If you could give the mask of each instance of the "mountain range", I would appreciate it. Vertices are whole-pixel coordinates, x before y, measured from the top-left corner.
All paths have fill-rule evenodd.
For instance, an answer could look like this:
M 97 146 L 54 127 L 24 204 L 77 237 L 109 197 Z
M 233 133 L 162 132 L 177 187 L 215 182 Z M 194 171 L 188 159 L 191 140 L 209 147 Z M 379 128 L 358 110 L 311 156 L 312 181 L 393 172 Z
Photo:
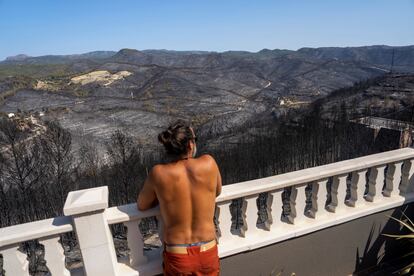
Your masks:
M 244 124 L 288 109 L 300 107 L 325 96 L 338 89 L 351 86 L 357 82 L 395 72 L 414 73 L 414 46 L 393 47 L 389 46 L 366 46 L 362 47 L 345 47 L 302 48 L 296 51 L 264 49 L 258 52 L 236 51 L 218 52 L 194 51 L 146 50 L 123 49 L 117 52 L 107 51 L 98 51 L 77 55 L 48 56 L 32 57 L 21 55 L 10 57 L 0 63 L 0 97 L 4 98 L 0 103 L 0 112 L 6 113 L 19 111 L 36 112 L 43 111 L 47 116 L 56 118 L 76 135 L 88 135 L 97 140 L 105 140 L 118 128 L 125 129 L 144 143 L 155 144 L 157 133 L 170 122 L 178 118 L 191 119 L 201 132 L 212 137 L 222 137 Z

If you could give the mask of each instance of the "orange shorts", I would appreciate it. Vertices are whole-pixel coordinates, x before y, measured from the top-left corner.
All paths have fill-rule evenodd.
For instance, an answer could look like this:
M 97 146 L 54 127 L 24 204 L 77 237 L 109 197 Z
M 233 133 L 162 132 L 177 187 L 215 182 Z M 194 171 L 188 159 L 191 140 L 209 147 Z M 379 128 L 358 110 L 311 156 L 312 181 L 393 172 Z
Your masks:
M 168 276 L 187 275 L 195 276 L 208 275 L 212 276 L 219 275 L 220 264 L 219 263 L 218 250 L 217 245 L 213 245 L 215 246 L 205 251 L 200 252 L 200 246 L 193 246 L 187 247 L 187 254 L 166 252 L 168 251 L 164 250 L 163 255 L 163 269 L 164 275 Z

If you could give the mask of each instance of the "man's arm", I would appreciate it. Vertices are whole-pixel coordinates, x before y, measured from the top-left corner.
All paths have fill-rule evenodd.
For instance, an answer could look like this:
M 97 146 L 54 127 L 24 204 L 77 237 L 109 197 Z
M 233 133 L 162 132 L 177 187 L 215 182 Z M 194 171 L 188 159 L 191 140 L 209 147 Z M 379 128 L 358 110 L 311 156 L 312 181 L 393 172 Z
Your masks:
M 138 196 L 137 201 L 137 206 L 138 210 L 143 211 L 151 208 L 156 206 L 158 204 L 158 200 L 154 188 L 155 176 L 154 167 L 150 172 L 145 181 L 143 187 Z
M 216 197 L 220 195 L 222 190 L 222 180 L 220 171 L 218 166 L 215 160 L 211 155 L 207 154 L 206 155 L 211 161 L 213 165 L 213 170 L 215 170 L 217 174 L 216 187 Z
M 217 184 L 216 193 L 216 197 L 220 195 L 222 190 L 222 180 L 220 171 L 217 164 L 216 163 L 217 171 Z

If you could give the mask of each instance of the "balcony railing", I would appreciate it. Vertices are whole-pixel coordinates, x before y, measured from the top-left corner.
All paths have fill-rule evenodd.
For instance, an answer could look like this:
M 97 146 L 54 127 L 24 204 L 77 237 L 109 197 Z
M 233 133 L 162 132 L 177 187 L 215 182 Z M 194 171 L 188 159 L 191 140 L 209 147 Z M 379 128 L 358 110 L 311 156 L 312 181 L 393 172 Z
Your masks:
M 405 148 L 293 172 L 224 186 L 222 193 L 217 199 L 217 216 L 219 232 L 219 256 L 223 257 L 247 251 L 303 235 L 378 212 L 394 208 L 413 201 L 414 149 Z M 108 187 L 100 187 L 91 189 L 71 192 L 68 196 L 64 210 L 66 216 L 13 226 L 0 229 L 0 252 L 3 256 L 4 268 L 7 276 L 29 275 L 27 256 L 18 249 L 21 243 L 30 240 L 37 240 L 44 245 L 46 264 L 52 275 L 121 275 L 152 275 L 161 273 L 161 250 L 144 251 L 144 243 L 138 224 L 142 219 L 160 215 L 158 207 L 141 213 L 134 204 L 108 208 Z M 84 271 L 69 271 L 65 266 L 65 257 L 59 235 L 75 230 L 83 259 Z M 109 225 L 122 223 L 126 226 L 129 255 L 126 261 L 117 258 Z M 237 234 L 231 231 L 233 220 L 230 206 L 232 200 L 242 198 L 242 228 Z M 259 209 L 257 205 L 258 196 L 264 192 L 267 196 L 265 212 L 267 218 L 262 227 L 258 227 Z M 290 210 L 287 219 L 282 219 L 284 203 L 288 205 Z M 282 194 L 287 189 L 291 190 L 287 201 L 282 199 Z

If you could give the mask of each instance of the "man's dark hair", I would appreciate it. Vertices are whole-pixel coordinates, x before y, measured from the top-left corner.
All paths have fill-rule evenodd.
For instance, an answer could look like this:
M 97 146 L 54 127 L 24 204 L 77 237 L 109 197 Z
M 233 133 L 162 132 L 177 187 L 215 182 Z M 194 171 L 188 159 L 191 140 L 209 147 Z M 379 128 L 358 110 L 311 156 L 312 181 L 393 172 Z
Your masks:
M 161 144 L 163 144 L 168 154 L 173 155 L 180 155 L 188 153 L 188 145 L 189 141 L 195 138 L 191 130 L 190 124 L 181 120 L 179 120 L 174 123 L 170 125 L 167 129 L 158 135 L 158 139 Z

